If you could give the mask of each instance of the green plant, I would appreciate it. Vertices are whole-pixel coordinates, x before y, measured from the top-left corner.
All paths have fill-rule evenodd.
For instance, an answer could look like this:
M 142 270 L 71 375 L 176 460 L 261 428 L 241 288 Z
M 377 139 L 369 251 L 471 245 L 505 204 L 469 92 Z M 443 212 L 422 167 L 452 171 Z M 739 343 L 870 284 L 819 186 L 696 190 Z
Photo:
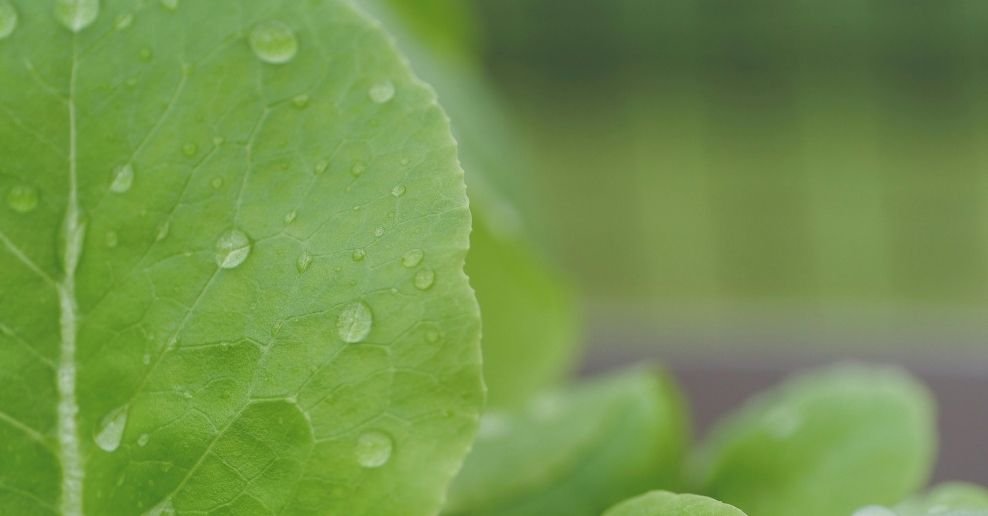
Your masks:
M 722 499 L 756 515 L 836 515 L 868 505 L 897 503 L 924 483 L 933 453 L 932 402 L 924 389 L 898 370 L 847 366 L 793 380 L 727 419 L 697 454 L 690 453 L 686 410 L 672 379 L 652 365 L 568 385 L 565 378 L 577 356 L 574 308 L 569 291 L 532 246 L 517 174 L 527 166 L 522 147 L 474 67 L 449 51 L 461 34 L 424 37 L 430 18 L 368 2 L 428 78 L 453 116 L 452 128 L 430 87 L 415 77 L 381 26 L 344 0 L 275 1 L 111 0 L 0 1 L 0 503 L 1 514 L 290 514 L 635 514 L 732 515 L 740 511 L 705 497 L 650 490 L 695 491 Z M 980 488 L 951 486 L 896 507 L 905 516 L 948 506 L 974 511 L 987 505 Z M 463 158 L 474 203 L 469 210 L 458 156 Z M 491 387 L 486 410 L 481 368 Z M 463 267 L 474 277 L 480 310 Z M 486 329 L 481 363 L 481 312 Z

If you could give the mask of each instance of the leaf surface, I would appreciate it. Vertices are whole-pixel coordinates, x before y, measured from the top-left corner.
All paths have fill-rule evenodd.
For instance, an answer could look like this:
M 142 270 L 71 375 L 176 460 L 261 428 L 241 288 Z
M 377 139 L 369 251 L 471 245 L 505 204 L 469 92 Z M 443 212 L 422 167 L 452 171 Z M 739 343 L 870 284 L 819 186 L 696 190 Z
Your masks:
M 449 125 L 431 90 L 414 78 L 379 26 L 341 0 L 257 1 L 0 0 L 0 18 L 16 12 L 14 27 L 0 39 L 0 382 L 0 512 L 7 514 L 434 514 L 473 436 L 481 401 L 478 307 L 462 270 L 471 220 Z
M 743 512 L 734 507 L 703 496 L 688 494 L 679 494 L 663 491 L 653 491 L 619 503 L 605 512 L 602 516 L 745 516 Z
M 879 506 L 870 506 L 862 508 L 856 511 L 853 516 L 988 516 L 988 491 L 980 486 L 958 482 L 952 482 L 939 485 L 929 491 L 921 495 L 914 496 L 890 509 Z

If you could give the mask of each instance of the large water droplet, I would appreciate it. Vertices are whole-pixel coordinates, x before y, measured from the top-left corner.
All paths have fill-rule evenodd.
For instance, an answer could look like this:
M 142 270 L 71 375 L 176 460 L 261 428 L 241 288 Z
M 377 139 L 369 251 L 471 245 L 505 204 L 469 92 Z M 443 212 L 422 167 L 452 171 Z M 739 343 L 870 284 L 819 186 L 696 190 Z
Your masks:
M 413 249 L 406 252 L 401 258 L 401 263 L 404 267 L 409 268 L 415 267 L 420 264 L 424 257 L 424 251 L 420 249 Z
M 337 319 L 336 324 L 338 334 L 342 341 L 348 343 L 358 343 L 366 339 L 372 329 L 373 321 L 373 316 L 369 306 L 360 300 L 346 305 L 340 313 Z
M 287 63 L 294 58 L 298 50 L 298 42 L 293 30 L 287 25 L 279 21 L 268 21 L 255 26 L 249 37 L 249 43 L 256 56 L 264 62 L 275 64 Z
M 414 286 L 420 290 L 427 290 L 433 286 L 435 279 L 435 273 L 430 269 L 422 269 L 415 274 L 414 281 Z
M 11 188 L 7 195 L 6 200 L 9 207 L 16 212 L 21 213 L 27 213 L 33 211 L 38 205 L 40 200 L 40 196 L 37 189 L 33 187 L 25 185 L 19 185 Z
M 94 439 L 98 447 L 107 452 L 113 452 L 119 447 L 127 421 L 129 407 L 124 406 L 114 410 L 105 416 L 100 424 L 100 428 Z
M 99 14 L 99 0 L 55 0 L 54 14 L 60 23 L 73 32 L 78 32 L 87 27 L 95 21 Z
M 115 193 L 125 193 L 131 189 L 134 178 L 134 170 L 132 164 L 128 163 L 119 167 L 114 172 L 113 179 L 109 189 Z
M 237 267 L 244 262 L 250 253 L 251 249 L 251 245 L 249 237 L 242 231 L 233 227 L 221 234 L 217 239 L 215 245 L 215 258 L 216 262 L 221 268 L 230 269 Z
M 358 437 L 355 452 L 357 462 L 362 466 L 366 468 L 377 468 L 386 464 L 390 459 L 394 448 L 394 444 L 390 436 L 380 431 L 369 431 L 362 434 Z
M 169 10 L 173 11 L 177 9 L 179 4 L 179 0 L 160 0 L 161 5 L 165 8 Z
M 395 85 L 390 81 L 382 81 L 371 86 L 368 91 L 368 95 L 373 102 L 378 103 L 383 103 L 387 102 L 393 98 L 395 94 Z
M 306 252 L 303 252 L 298 258 L 296 262 L 296 267 L 299 273 L 303 273 L 307 271 L 313 260 L 313 256 Z
M 18 20 L 18 16 L 17 12 L 8 0 L 0 0 L 0 40 L 1 40 L 11 35 L 17 26 Z

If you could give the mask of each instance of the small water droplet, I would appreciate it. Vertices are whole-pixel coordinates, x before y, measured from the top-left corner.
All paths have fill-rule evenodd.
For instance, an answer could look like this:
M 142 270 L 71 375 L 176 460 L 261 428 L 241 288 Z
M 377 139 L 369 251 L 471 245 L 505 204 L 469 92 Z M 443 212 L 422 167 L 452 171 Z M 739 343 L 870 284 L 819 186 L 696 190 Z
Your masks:
M 198 145 L 192 142 L 186 142 L 182 147 L 182 151 L 184 155 L 191 157 L 195 155 L 198 151 Z
M 170 221 L 167 220 L 158 226 L 155 237 L 155 241 L 159 242 L 163 240 L 168 236 L 170 229 Z
M 25 185 L 19 185 L 11 188 L 7 195 L 6 200 L 9 207 L 14 211 L 20 213 L 27 213 L 33 211 L 38 205 L 40 200 L 40 196 L 37 189 L 33 187 Z
M 296 262 L 296 267 L 299 273 L 305 273 L 313 261 L 313 257 L 307 252 L 303 252 L 298 258 Z
M 434 344 L 442 340 L 442 332 L 437 329 L 431 329 L 426 332 L 426 338 L 428 342 Z
M 138 55 L 140 60 L 144 62 L 149 62 L 153 59 L 153 54 L 150 48 L 145 47 L 140 50 Z
M 409 158 L 402 158 L 400 161 L 400 165 L 403 166 L 405 166 L 409 165 L 410 161 Z
M 99 14 L 99 0 L 56 0 L 54 11 L 56 17 L 61 24 L 73 32 L 78 32 L 87 27 L 95 21 Z
M 177 9 L 179 4 L 179 0 L 160 0 L 161 5 L 165 8 L 169 10 L 173 11 Z
M 118 15 L 114 20 L 114 29 L 118 31 L 124 30 L 128 28 L 133 24 L 134 18 L 133 14 L 127 13 Z
M 116 168 L 113 175 L 113 179 L 110 186 L 110 190 L 115 193 L 125 193 L 131 189 L 134 178 L 134 170 L 132 164 L 128 163 Z
M 384 235 L 385 231 L 384 227 L 379 226 L 375 229 L 374 234 L 376 237 L 380 237 Z
M 403 185 L 396 185 L 392 190 L 391 192 L 392 196 L 396 197 L 396 198 L 400 197 L 405 194 L 407 190 L 405 186 Z
M 373 316 L 369 306 L 360 300 L 346 305 L 340 313 L 337 319 L 336 324 L 338 334 L 342 341 L 348 343 L 358 343 L 364 340 L 369 334 L 372 328 L 373 322 Z
M 299 109 L 303 109 L 307 107 L 309 103 L 310 97 L 304 94 L 295 96 L 292 100 L 292 104 Z
M 100 429 L 95 436 L 94 439 L 98 447 L 107 452 L 113 452 L 119 447 L 127 421 L 129 407 L 123 406 L 112 411 L 104 417 L 100 425 Z
M 279 21 L 269 21 L 259 24 L 254 28 L 249 37 L 249 44 L 256 56 L 262 61 L 273 64 L 280 64 L 290 62 L 298 52 L 298 42 L 293 30 L 287 25 Z
M 290 224 L 296 220 L 297 216 L 297 212 L 294 210 L 292 210 L 285 215 L 284 220 L 285 224 Z
M 360 161 L 356 161 L 352 166 L 350 171 L 352 175 L 356 177 L 362 175 L 366 169 L 366 165 Z
M 241 230 L 234 228 L 226 231 L 217 238 L 215 245 L 215 258 L 216 262 L 221 268 L 228 269 L 232 269 L 238 266 L 244 262 L 250 253 L 251 249 L 251 245 L 249 237 Z
M 362 434 L 358 437 L 355 452 L 357 462 L 362 466 L 366 468 L 377 468 L 386 464 L 390 459 L 393 453 L 394 443 L 390 436 L 381 431 L 369 431 Z
M 0 41 L 11 35 L 17 26 L 18 20 L 18 13 L 10 3 L 8 0 L 0 0 Z
M 111 248 L 115 248 L 119 243 L 118 236 L 116 232 L 111 230 L 106 232 L 104 241 L 107 247 Z
M 157 505 L 147 512 L 144 516 L 173 516 L 177 513 L 170 498 L 163 501 Z
M 368 95 L 373 102 L 381 104 L 389 101 L 395 96 L 395 85 L 390 81 L 382 81 L 371 86 L 368 91 Z
M 433 286 L 435 279 L 435 273 L 430 269 L 422 269 L 416 273 L 414 280 L 414 286 L 420 290 L 427 290 Z
M 142 357 L 142 363 L 145 365 L 149 365 L 151 362 L 151 355 L 148 353 L 144 353 Z
M 147 445 L 150 439 L 150 435 L 146 433 L 142 433 L 138 438 L 137 442 L 138 446 L 143 447 Z
M 354 262 L 359 262 L 365 259 L 366 253 L 364 249 L 360 248 L 352 250 L 351 257 Z
M 220 177 L 216 177 L 211 180 L 210 184 L 211 184 L 212 188 L 216 189 L 220 189 L 222 187 L 223 183 L 223 179 Z
M 219 147 L 220 146 L 225 142 L 225 138 L 221 136 L 215 136 L 212 141 L 215 147 Z
M 329 166 L 329 162 L 326 160 L 320 160 L 315 163 L 314 170 L 316 174 L 320 174 L 325 173 Z
M 406 252 L 401 258 L 401 264 L 405 267 L 410 268 L 415 267 L 420 264 L 424 257 L 424 251 L 420 249 L 413 249 Z

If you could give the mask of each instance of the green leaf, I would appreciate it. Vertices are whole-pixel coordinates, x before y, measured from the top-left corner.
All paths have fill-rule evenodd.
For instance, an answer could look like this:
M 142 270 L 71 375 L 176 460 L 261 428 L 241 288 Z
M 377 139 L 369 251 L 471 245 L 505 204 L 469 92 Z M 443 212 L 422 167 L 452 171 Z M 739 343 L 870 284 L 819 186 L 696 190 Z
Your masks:
M 427 0 L 426 4 L 397 1 L 383 2 L 364 0 L 398 37 L 398 41 L 421 73 L 435 88 L 451 116 L 470 190 L 474 224 L 467 270 L 477 294 L 483 317 L 484 372 L 490 407 L 505 408 L 519 405 L 536 393 L 557 383 L 572 370 L 579 354 L 577 314 L 571 291 L 534 248 L 533 243 L 537 238 L 523 222 L 531 212 L 532 164 L 496 93 L 486 84 L 480 72 L 466 60 L 445 50 L 433 37 L 450 29 L 465 27 L 470 18 L 462 10 L 462 4 L 448 0 Z M 394 7 L 402 15 L 398 16 L 387 5 Z
M 653 487 L 674 487 L 678 480 L 680 461 L 686 439 L 686 424 L 679 393 L 663 373 L 653 368 L 637 368 L 632 370 L 583 383 L 566 390 L 548 393 L 535 398 L 528 406 L 509 412 L 490 412 L 484 415 L 478 439 L 461 473 L 454 482 L 446 512 L 457 515 L 597 515 L 612 504 Z
M 677 494 L 664 491 L 653 491 L 619 503 L 606 511 L 602 516 L 744 516 L 743 512 L 734 507 L 703 496 L 688 494 Z
M 341 0 L 253 1 L 0 0 L 0 27 L 16 12 L 15 26 L 0 38 L 0 287 L 0 430 L 0 514 L 189 514 L 434 514 L 473 436 L 481 402 L 478 308 L 463 271 L 470 221 L 454 140 L 432 91 L 414 78 L 379 26 Z
M 928 476 L 935 450 L 935 427 L 933 401 L 924 387 L 906 374 L 896 369 L 852 365 L 833 368 L 796 377 L 777 388 L 758 396 L 715 428 L 699 460 L 701 492 L 760 516 L 843 516 L 864 505 L 893 503 L 922 485 Z
M 894 510 L 876 506 L 865 507 L 855 512 L 853 516 L 983 516 L 988 515 L 988 490 L 976 485 L 956 482 L 940 485 L 920 496 L 915 496 L 904 502 L 897 505 Z

